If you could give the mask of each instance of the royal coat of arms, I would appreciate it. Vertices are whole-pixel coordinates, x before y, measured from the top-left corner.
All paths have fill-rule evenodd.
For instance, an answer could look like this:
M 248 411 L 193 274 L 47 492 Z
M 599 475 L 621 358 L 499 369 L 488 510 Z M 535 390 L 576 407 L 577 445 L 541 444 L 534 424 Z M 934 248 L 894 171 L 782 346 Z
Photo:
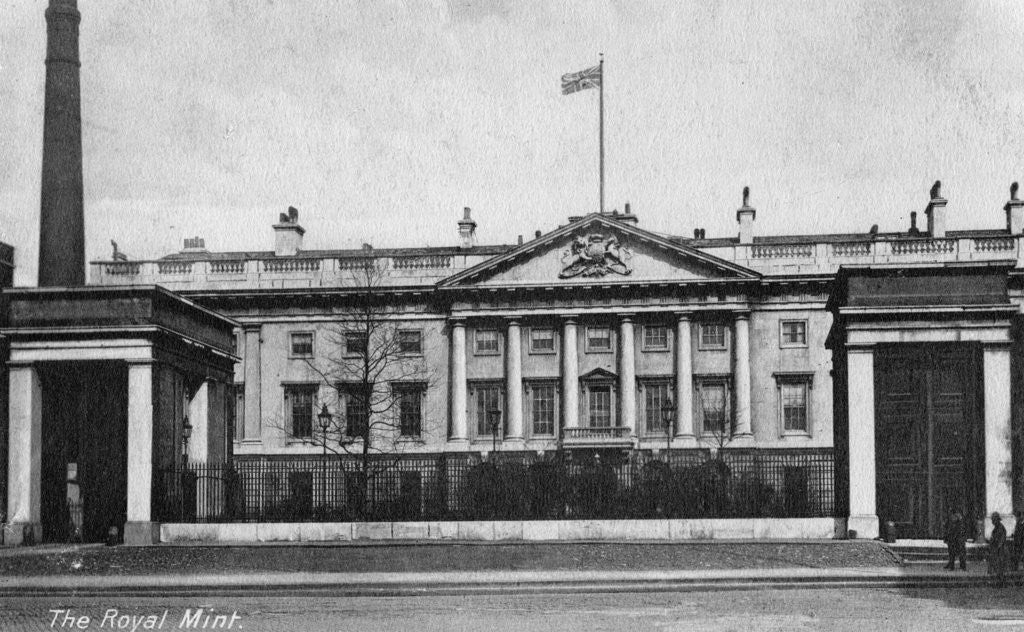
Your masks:
M 592 233 L 585 236 L 576 236 L 569 248 L 563 252 L 561 260 L 564 266 L 559 274 L 559 278 L 571 278 L 579 276 L 603 276 L 609 273 L 629 275 L 632 271 L 627 262 L 633 255 L 628 248 L 622 246 L 614 235 L 605 235 L 598 233 Z

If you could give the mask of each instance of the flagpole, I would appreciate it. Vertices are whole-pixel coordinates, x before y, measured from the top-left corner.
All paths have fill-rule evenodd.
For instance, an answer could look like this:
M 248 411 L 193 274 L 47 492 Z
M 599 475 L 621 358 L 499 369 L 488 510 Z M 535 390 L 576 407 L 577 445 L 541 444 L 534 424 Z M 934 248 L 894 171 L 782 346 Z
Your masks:
M 600 59 L 599 65 L 600 69 L 599 96 L 599 177 L 600 200 L 599 213 L 604 213 L 605 205 L 604 172 L 604 117 L 603 94 L 603 87 L 605 80 L 603 70 L 603 53 L 599 53 Z

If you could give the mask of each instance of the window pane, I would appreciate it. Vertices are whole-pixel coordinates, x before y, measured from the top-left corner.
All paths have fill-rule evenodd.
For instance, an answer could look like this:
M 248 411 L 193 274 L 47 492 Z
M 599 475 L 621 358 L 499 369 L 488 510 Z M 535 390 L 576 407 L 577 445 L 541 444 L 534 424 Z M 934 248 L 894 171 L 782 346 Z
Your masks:
M 806 323 L 802 321 L 786 321 L 782 323 L 783 344 L 802 345 L 806 344 Z
M 538 352 L 549 352 L 554 351 L 554 331 L 550 329 L 531 329 L 530 335 L 531 337 L 531 351 Z
M 400 423 L 400 436 L 417 437 L 421 434 L 422 414 L 422 398 L 423 392 L 420 388 L 404 387 L 398 391 L 398 399 Z
M 344 393 L 343 399 L 345 410 L 346 434 L 351 437 L 365 437 L 368 431 L 368 407 L 363 397 L 355 388 Z
M 476 348 L 476 353 L 496 353 L 499 351 L 498 344 L 498 332 L 495 330 L 477 330 L 475 334 Z
M 703 384 L 701 388 L 701 401 L 703 417 L 703 429 L 707 432 L 723 432 L 727 430 L 726 421 L 726 389 L 724 384 Z
M 664 424 L 663 409 L 669 398 L 669 393 L 670 385 L 666 383 L 651 383 L 644 386 L 644 392 L 645 420 L 646 430 L 650 433 L 663 433 L 665 430 Z
M 589 418 L 589 425 L 594 428 L 607 427 L 611 426 L 611 386 L 591 386 L 588 392 Z
M 297 333 L 291 335 L 291 354 L 294 356 L 311 356 L 313 353 L 313 333 Z
M 365 333 L 345 333 L 346 352 L 347 354 L 356 355 L 364 355 L 367 351 L 367 337 Z
M 312 436 L 314 405 L 315 387 L 300 386 L 302 387 L 290 387 L 286 389 L 286 398 L 290 404 L 290 411 L 292 434 L 295 437 L 303 438 Z
M 725 326 L 721 324 L 705 324 L 700 327 L 701 337 L 701 346 L 711 348 L 725 348 Z
M 556 390 L 553 385 L 538 385 L 531 388 L 531 404 L 533 431 L 533 435 L 553 435 L 555 426 L 555 404 Z
M 609 328 L 601 327 L 591 327 L 587 329 L 587 349 L 594 351 L 602 351 L 611 349 L 611 336 Z
M 398 341 L 399 353 L 406 354 L 418 355 L 422 353 L 422 336 L 420 331 L 400 331 L 398 334 Z
M 646 326 L 644 329 L 644 338 L 643 347 L 649 349 L 664 349 L 668 347 L 668 341 L 667 328 L 663 326 Z
M 481 437 L 492 436 L 492 430 L 490 424 L 490 412 L 494 410 L 502 411 L 501 391 L 501 387 L 496 385 L 491 386 L 480 386 L 476 388 L 476 406 L 477 428 L 477 435 Z M 500 437 L 501 431 L 499 426 L 498 431 Z
M 783 384 L 781 389 L 782 393 L 782 398 L 784 429 L 790 431 L 807 431 L 807 393 L 806 384 Z

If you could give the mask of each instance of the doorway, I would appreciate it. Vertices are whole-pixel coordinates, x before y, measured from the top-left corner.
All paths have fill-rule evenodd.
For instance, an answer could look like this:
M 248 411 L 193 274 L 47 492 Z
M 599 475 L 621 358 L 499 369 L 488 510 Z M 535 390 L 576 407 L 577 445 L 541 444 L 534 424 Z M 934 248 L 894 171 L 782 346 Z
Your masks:
M 940 538 L 950 512 L 960 511 L 970 526 L 984 511 L 984 476 L 981 350 L 978 345 L 964 344 L 936 345 L 881 346 L 876 352 L 875 377 L 876 408 L 877 490 L 879 516 L 882 522 L 893 521 L 899 538 Z
M 100 542 L 105 540 L 109 527 L 124 528 L 127 508 L 127 365 L 115 362 L 63 362 L 39 365 L 42 394 L 42 414 L 41 515 L 44 541 L 53 542 Z

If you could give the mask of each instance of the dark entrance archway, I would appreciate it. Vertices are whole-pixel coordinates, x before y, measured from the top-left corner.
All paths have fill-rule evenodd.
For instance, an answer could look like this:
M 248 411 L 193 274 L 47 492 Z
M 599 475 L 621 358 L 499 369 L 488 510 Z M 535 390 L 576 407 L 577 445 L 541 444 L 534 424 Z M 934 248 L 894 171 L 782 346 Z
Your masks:
M 970 523 L 984 511 L 984 444 L 981 347 L 976 344 L 881 345 L 877 350 L 875 362 L 877 491 L 879 517 L 882 522 L 893 521 L 900 538 L 940 538 L 946 520 L 951 511 L 961 511 Z
M 42 434 L 47 439 L 42 446 L 41 485 L 41 518 L 44 541 L 65 542 L 74 539 L 77 527 L 84 542 L 103 542 L 111 525 L 121 529 L 126 519 L 127 487 L 127 365 L 122 362 L 53 362 L 39 365 L 42 391 Z

